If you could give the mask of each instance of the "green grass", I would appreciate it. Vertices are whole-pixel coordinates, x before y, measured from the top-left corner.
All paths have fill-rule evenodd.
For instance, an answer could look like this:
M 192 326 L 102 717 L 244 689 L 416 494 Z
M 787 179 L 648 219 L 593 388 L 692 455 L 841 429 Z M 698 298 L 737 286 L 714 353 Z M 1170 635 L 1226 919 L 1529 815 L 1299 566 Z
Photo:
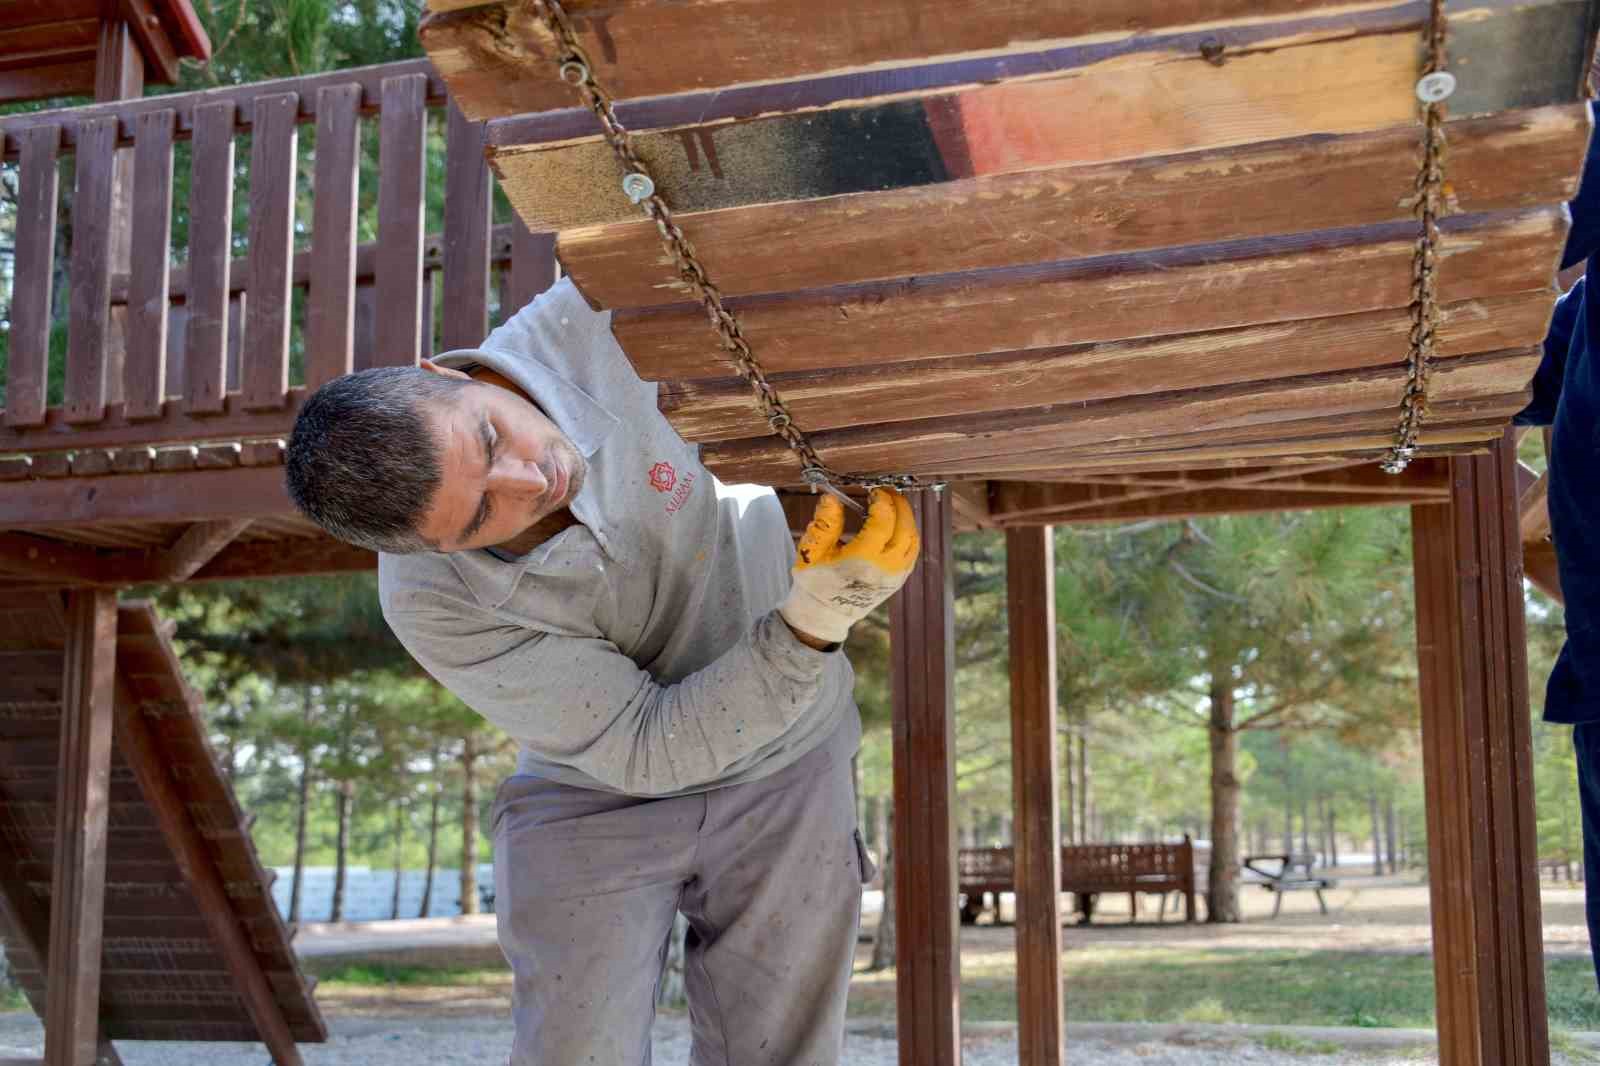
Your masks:
M 1286 1054 L 1309 1056 L 1334 1054 L 1341 1050 L 1339 1045 L 1329 1041 L 1315 1041 L 1303 1039 L 1288 1033 L 1272 1031 L 1261 1035 L 1256 1041 L 1264 1049 Z
M 1069 1017 L 1087 1021 L 1166 1022 L 1228 1022 L 1260 1025 L 1431 1028 L 1434 1024 L 1432 959 L 1426 957 L 1323 951 L 1250 951 L 1219 949 L 1099 949 L 1070 952 L 1064 964 Z M 1546 965 L 1551 1026 L 1567 1030 L 1600 1030 L 1600 996 L 1596 995 L 1592 966 L 1584 960 L 1556 960 Z M 1016 1019 L 1014 975 L 1007 955 L 994 953 L 963 961 L 962 1015 L 968 1021 Z M 859 976 L 852 991 L 851 1012 L 869 1016 L 894 1013 L 893 974 Z
M 307 961 L 306 970 L 319 978 L 319 990 L 335 986 L 360 987 L 378 987 L 396 985 L 460 987 L 504 982 L 508 977 L 508 970 L 461 967 L 434 967 L 386 963 L 375 961 L 348 962 L 338 959 L 319 967 L 313 959 Z
M 23 992 L 15 986 L 7 983 L 0 982 L 0 1012 L 26 1010 L 29 1006 Z

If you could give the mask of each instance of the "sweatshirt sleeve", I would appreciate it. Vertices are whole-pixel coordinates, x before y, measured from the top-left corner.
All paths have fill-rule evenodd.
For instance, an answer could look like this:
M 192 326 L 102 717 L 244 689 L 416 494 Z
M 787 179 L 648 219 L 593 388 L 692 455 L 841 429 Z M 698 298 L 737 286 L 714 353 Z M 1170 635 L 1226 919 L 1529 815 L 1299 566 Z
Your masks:
M 1513 418 L 1516 425 L 1545 426 L 1553 423 L 1560 398 L 1571 341 L 1579 315 L 1583 312 L 1585 279 L 1580 278 L 1574 286 L 1558 300 L 1543 346 L 1543 357 L 1531 383 L 1533 395 L 1531 402 Z
M 716 781 L 734 764 L 780 738 L 818 704 L 830 655 L 799 643 L 775 611 L 768 613 L 734 646 L 704 668 L 674 684 L 660 685 L 609 641 L 601 638 L 557 635 L 454 612 L 419 609 L 390 619 L 391 627 L 429 673 L 479 713 L 546 760 L 572 767 L 619 792 L 642 796 L 671 794 Z

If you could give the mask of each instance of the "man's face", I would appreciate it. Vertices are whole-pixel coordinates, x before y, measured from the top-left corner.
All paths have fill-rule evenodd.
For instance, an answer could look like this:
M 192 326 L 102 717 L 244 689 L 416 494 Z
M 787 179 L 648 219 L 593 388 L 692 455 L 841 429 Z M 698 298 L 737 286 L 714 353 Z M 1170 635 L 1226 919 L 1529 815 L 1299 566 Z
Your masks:
M 454 402 L 430 408 L 442 475 L 440 485 L 417 530 L 441 551 L 451 552 L 502 544 L 568 505 L 580 490 L 586 470 L 586 460 L 560 429 L 518 390 L 501 376 L 484 372 L 471 387 L 459 390 Z M 424 362 L 426 368 L 442 375 L 466 377 L 461 372 Z

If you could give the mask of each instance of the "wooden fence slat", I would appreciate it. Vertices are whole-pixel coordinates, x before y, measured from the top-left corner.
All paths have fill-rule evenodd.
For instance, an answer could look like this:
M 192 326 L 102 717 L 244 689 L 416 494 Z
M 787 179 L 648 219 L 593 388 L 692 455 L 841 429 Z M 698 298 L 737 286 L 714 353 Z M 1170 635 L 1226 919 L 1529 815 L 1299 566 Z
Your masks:
M 373 361 L 376 366 L 414 366 L 421 358 L 422 272 L 424 225 L 426 78 L 420 74 L 386 78 L 383 83 L 380 128 L 379 257 L 376 282 L 378 303 L 382 310 L 376 324 L 376 347 Z
M 532 232 L 518 219 L 512 226 L 512 258 L 506 292 L 508 305 L 502 308 L 503 318 L 508 319 L 555 282 L 555 234 L 546 232 Z
M 132 248 L 137 250 L 131 261 L 126 333 L 127 338 L 124 368 L 124 414 L 131 419 L 160 417 L 166 394 L 166 339 L 169 308 L 170 236 L 172 188 L 174 112 L 165 109 L 138 116 L 134 166 Z
M 282 93 L 256 100 L 252 131 L 249 232 L 250 284 L 241 373 L 244 408 L 258 410 L 281 408 L 286 400 L 292 300 L 291 279 L 296 162 L 298 94 Z
M 96 423 L 104 417 L 107 395 L 107 349 L 110 304 L 112 203 L 116 164 L 117 120 L 103 117 L 83 123 L 79 126 L 73 211 L 73 235 L 70 256 L 71 294 L 65 391 L 66 420 L 73 424 Z
M 360 85 L 326 86 L 317 93 L 316 160 L 311 263 L 306 336 L 306 385 L 312 389 L 353 370 L 354 298 L 356 267 L 356 209 L 359 179 Z
M 7 426 L 29 426 L 43 423 L 47 398 L 48 363 L 58 192 L 58 159 L 61 128 L 51 125 L 28 129 L 21 135 L 18 215 L 16 225 L 14 279 L 6 400 L 4 414 Z
M 488 286 L 491 210 L 489 172 L 484 155 L 484 125 L 467 120 L 457 107 L 451 104 L 448 114 L 445 215 L 443 240 L 444 274 L 449 294 L 441 310 L 441 345 L 446 350 L 479 345 L 488 330 Z
M 229 328 L 229 280 L 233 190 L 235 105 L 228 101 L 196 107 L 190 198 L 186 349 L 184 363 L 186 408 L 193 413 L 217 413 L 223 409 L 226 388 L 225 367 Z

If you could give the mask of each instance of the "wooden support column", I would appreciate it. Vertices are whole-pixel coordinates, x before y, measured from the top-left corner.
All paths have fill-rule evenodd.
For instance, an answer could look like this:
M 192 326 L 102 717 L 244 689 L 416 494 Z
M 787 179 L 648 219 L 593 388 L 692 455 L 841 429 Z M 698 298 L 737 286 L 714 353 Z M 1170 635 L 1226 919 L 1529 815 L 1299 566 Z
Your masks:
M 1418 643 L 1438 1026 L 1441 1066 L 1547 1066 L 1549 1057 L 1534 817 L 1521 556 L 1514 442 L 1508 433 L 1488 455 L 1452 458 L 1452 500 L 1448 506 L 1415 506 L 1412 511 Z
M 116 592 L 96 589 L 68 593 L 57 803 L 58 808 L 49 941 L 45 1055 L 46 1066 L 89 1066 L 97 1061 L 99 1004 L 116 638 Z
M 923 491 L 909 495 L 923 542 L 917 568 L 891 603 L 891 665 L 893 696 L 894 840 L 899 1060 L 902 1066 L 956 1066 L 960 1061 L 959 1006 L 959 932 L 957 906 L 957 856 L 954 825 L 953 630 L 952 500 L 950 495 Z
M 1053 544 L 1049 525 L 1009 529 L 1006 533 L 1014 832 L 1019 1060 L 1021 1066 L 1060 1066 L 1063 1060 L 1063 995 L 1061 969 L 1060 849 Z

